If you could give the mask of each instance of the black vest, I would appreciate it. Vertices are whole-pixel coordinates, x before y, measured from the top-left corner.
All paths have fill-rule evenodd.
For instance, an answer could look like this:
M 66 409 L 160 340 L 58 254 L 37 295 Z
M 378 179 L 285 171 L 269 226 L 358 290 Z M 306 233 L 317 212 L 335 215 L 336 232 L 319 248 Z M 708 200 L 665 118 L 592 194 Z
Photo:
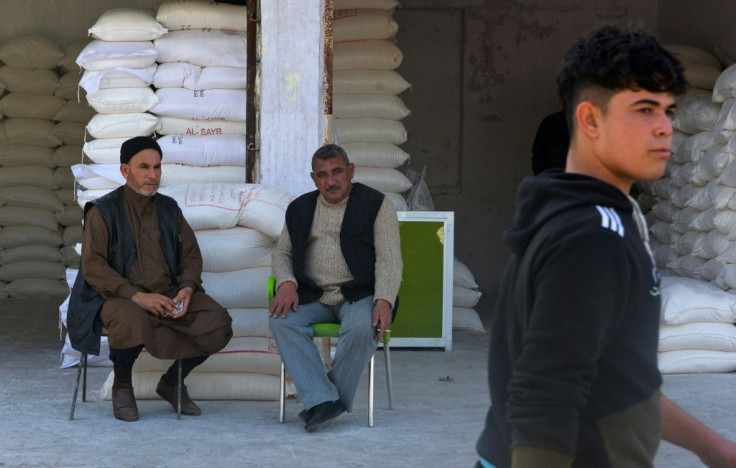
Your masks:
M 374 293 L 375 279 L 375 266 L 376 258 L 374 244 L 373 225 L 385 197 L 382 193 L 359 183 L 353 183 L 347 204 L 340 232 L 340 247 L 352 276 L 353 280 L 340 286 L 343 295 L 349 302 L 354 302 Z M 322 296 L 323 292 L 316 284 L 305 276 L 305 258 L 308 238 L 310 233 L 319 194 L 319 191 L 313 191 L 296 198 L 288 207 L 286 213 L 286 224 L 292 245 L 292 258 L 294 275 L 298 283 L 299 304 L 304 304 L 316 301 Z
M 99 319 L 99 312 L 105 300 L 85 281 L 81 265 L 70 295 L 67 317 L 67 327 L 72 347 L 81 352 L 98 355 L 100 350 L 101 323 Z M 127 218 L 123 201 L 123 185 L 121 187 L 93 201 L 86 203 L 84 210 L 85 219 L 91 207 L 96 206 L 108 229 L 109 238 L 107 256 L 110 266 L 122 276 L 127 277 L 135 259 L 137 251 Z M 157 194 L 155 199 L 160 232 L 161 246 L 169 267 L 172 281 L 176 281 L 178 269 L 178 261 L 181 251 L 181 227 L 177 221 L 179 217 L 179 210 L 176 201 L 165 195 Z

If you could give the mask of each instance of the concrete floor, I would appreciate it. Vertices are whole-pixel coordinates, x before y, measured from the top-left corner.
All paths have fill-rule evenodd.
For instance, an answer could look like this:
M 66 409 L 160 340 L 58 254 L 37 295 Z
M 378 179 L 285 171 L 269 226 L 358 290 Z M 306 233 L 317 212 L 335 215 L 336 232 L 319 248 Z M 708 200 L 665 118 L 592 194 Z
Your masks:
M 113 419 L 110 401 L 100 401 L 96 393 L 110 369 L 89 368 L 92 394 L 87 403 L 78 403 L 75 421 L 67 421 L 76 369 L 58 369 L 60 343 L 55 304 L 49 301 L 4 301 L 0 303 L 0 344 L 0 406 L 4 413 L 0 423 L 0 467 L 21 466 L 83 467 L 173 466 L 324 467 L 471 467 L 476 461 L 474 446 L 489 403 L 485 372 L 487 334 L 455 331 L 453 351 L 396 350 L 392 354 L 395 410 L 387 410 L 382 358 L 377 359 L 375 427 L 367 428 L 367 383 L 362 382 L 353 413 L 344 415 L 320 432 L 307 435 L 296 415 L 302 407 L 296 402 L 287 403 L 287 423 L 278 424 L 278 402 L 228 401 L 199 401 L 204 415 L 177 420 L 169 405 L 162 401 L 139 401 L 140 421 L 128 424 Z M 733 421 L 736 413 L 736 374 L 666 376 L 665 394 L 723 434 L 736 439 Z M 701 466 L 696 457 L 664 442 L 656 459 L 656 467 L 680 468 Z

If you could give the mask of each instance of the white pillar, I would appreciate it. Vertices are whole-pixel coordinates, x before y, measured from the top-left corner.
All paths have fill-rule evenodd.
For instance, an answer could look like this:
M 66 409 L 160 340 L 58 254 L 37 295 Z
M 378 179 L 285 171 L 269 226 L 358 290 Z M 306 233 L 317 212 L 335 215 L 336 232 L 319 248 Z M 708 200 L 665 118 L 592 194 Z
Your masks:
M 323 51 L 324 33 L 323 28 L 324 0 L 262 0 L 261 5 L 261 52 L 260 163 L 260 183 L 276 186 L 298 195 L 314 189 L 309 173 L 312 153 L 325 141 L 324 93 L 323 88 L 324 66 Z

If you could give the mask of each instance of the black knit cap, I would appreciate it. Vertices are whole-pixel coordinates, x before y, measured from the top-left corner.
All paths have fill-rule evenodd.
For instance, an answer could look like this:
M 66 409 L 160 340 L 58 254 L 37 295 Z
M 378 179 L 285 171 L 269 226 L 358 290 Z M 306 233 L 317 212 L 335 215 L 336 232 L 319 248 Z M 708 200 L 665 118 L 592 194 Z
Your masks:
M 128 164 L 131 158 L 141 151 L 148 149 L 155 149 L 162 157 L 162 151 L 158 143 L 153 138 L 146 136 L 137 136 L 126 141 L 121 145 L 120 152 L 120 164 Z

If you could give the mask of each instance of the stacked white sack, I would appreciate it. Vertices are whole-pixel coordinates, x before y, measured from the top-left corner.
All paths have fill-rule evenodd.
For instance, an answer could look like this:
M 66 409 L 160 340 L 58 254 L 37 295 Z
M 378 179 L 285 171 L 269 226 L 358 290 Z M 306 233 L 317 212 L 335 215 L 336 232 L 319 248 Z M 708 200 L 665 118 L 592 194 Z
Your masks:
M 736 296 L 700 280 L 670 276 L 664 276 L 661 283 L 662 303 L 661 324 L 658 353 L 658 363 L 661 373 L 736 372 Z
M 338 143 L 344 147 L 350 159 L 356 166 L 354 180 L 365 184 L 385 193 L 399 210 L 409 210 L 403 194 L 413 186 L 403 173 L 396 169 L 408 161 L 409 155 L 398 147 L 407 140 L 406 130 L 401 120 L 409 115 L 410 111 L 397 95 L 411 87 L 396 70 L 403 58 L 401 51 L 393 42 L 399 27 L 393 17 L 393 11 L 399 6 L 396 0 L 336 0 L 334 4 L 333 39 L 333 114 Z
M 280 357 L 268 329 L 266 284 L 270 271 L 272 249 L 283 227 L 285 210 L 294 196 L 277 188 L 253 184 L 189 184 L 191 185 L 161 188 L 161 192 L 176 199 L 185 217 L 194 230 L 203 256 L 203 286 L 207 293 L 227 309 L 233 319 L 233 337 L 227 347 L 211 357 L 186 379 L 189 391 L 194 399 L 239 399 L 260 400 L 277 398 L 280 385 Z M 141 399 L 156 398 L 155 387 L 163 371 L 168 368 L 171 362 L 156 359 L 144 352 L 136 362 L 133 375 L 136 396 Z M 103 389 L 103 397 L 110 398 L 112 373 Z
M 453 295 L 453 305 L 452 326 L 453 330 L 467 330 L 484 332 L 485 330 L 476 310 L 474 309 L 483 294 L 478 289 L 478 285 L 472 273 L 469 268 L 455 257 L 454 262 Z
M 155 18 L 170 31 L 167 35 L 154 41 L 157 52 L 158 68 L 153 82 L 159 102 L 151 111 L 160 119 L 155 132 L 162 135 L 159 142 L 165 155 L 165 163 L 186 169 L 182 177 L 188 173 L 195 174 L 197 181 L 245 183 L 245 119 L 247 78 L 246 65 L 247 50 L 246 45 L 247 10 L 245 6 L 198 2 L 172 2 L 162 3 Z M 174 174 L 171 167 L 165 166 L 164 173 Z M 192 172 L 190 166 L 197 166 L 197 170 Z
M 64 279 L 64 266 L 61 261 L 62 234 L 66 225 L 60 225 L 58 218 L 64 211 L 64 204 L 55 191 L 66 186 L 71 179 L 64 174 L 65 167 L 58 168 L 54 150 L 63 143 L 55 130 L 54 116 L 67 102 L 55 96 L 59 86 L 59 77 L 54 69 L 63 57 L 63 52 L 52 41 L 38 36 L 21 36 L 10 40 L 0 46 L 0 59 L 4 64 L 0 69 L 0 78 L 7 93 L 0 100 L 0 111 L 5 119 L 2 123 L 3 144 L 0 148 L 0 247 L 0 297 L 28 297 L 49 296 L 62 299 L 68 291 Z
M 79 53 L 75 63 L 85 71 L 78 85 L 86 92 L 85 100 L 97 113 L 86 122 L 86 137 L 83 143 L 83 152 L 91 160 L 91 164 L 74 164 L 72 169 L 80 191 L 87 189 L 111 190 L 122 184 L 122 178 L 119 173 L 119 148 L 123 141 L 132 137 L 152 135 L 158 120 L 149 110 L 159 102 L 150 86 L 156 70 L 156 51 L 152 41 L 166 34 L 166 29 L 154 19 L 153 12 L 126 8 L 110 9 L 102 14 L 88 32 L 93 39 Z M 110 165 L 115 166 L 114 177 L 106 176 Z

